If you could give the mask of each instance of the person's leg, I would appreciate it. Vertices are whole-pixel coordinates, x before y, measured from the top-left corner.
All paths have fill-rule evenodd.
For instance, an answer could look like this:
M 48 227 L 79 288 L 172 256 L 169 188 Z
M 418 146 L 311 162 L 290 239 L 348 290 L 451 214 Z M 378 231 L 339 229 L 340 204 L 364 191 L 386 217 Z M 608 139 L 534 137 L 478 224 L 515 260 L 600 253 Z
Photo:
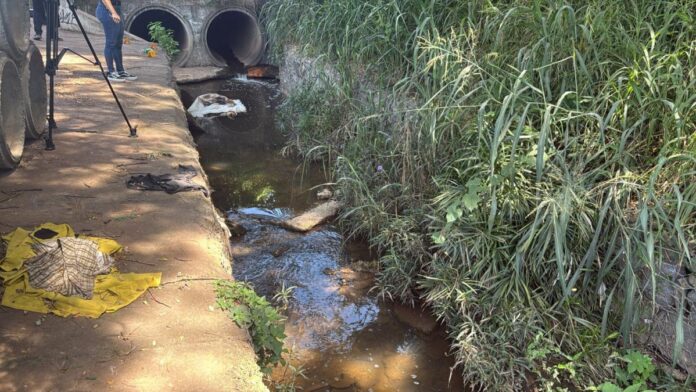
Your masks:
M 40 39 L 42 35 L 42 27 L 45 23 L 45 13 L 44 0 L 32 0 L 33 16 L 34 29 L 35 35 L 34 39 Z
M 119 32 L 117 39 L 118 45 L 117 45 L 115 58 L 116 66 L 117 71 L 120 77 L 128 81 L 134 81 L 138 79 L 138 77 L 125 71 L 123 63 L 123 57 L 122 50 L 125 32 L 125 27 L 123 22 L 124 18 L 119 7 L 117 10 L 121 16 L 122 20 Z
M 118 27 L 115 36 L 114 59 L 116 66 L 116 72 L 122 73 L 125 71 L 123 63 L 123 57 L 122 50 L 125 31 L 124 20 L 123 14 L 118 6 L 117 10 L 121 17 L 121 22 L 117 25 Z
M 108 72 L 111 73 L 115 72 L 114 63 L 114 50 L 118 24 L 114 22 L 108 10 L 100 3 L 97 8 L 96 15 L 102 24 L 104 29 L 105 39 L 104 55 Z

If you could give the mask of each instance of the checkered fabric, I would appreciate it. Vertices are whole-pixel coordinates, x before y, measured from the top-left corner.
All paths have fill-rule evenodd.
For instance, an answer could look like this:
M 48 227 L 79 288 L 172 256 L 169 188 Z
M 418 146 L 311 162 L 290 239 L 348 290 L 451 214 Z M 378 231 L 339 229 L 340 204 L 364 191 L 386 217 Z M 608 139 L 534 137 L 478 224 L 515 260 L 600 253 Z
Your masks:
M 29 276 L 29 282 L 32 287 L 59 293 L 66 296 L 77 296 L 87 299 L 92 299 L 95 280 L 97 275 L 108 273 L 113 263 L 113 258 L 99 251 L 99 246 L 93 241 L 84 239 L 68 237 L 36 244 L 34 248 L 36 256 L 25 263 Z

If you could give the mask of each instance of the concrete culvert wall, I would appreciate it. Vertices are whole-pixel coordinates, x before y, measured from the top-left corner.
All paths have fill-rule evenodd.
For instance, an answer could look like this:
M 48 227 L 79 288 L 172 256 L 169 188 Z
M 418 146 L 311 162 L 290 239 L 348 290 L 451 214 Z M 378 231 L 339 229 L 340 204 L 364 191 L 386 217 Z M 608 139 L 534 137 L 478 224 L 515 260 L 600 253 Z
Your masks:
M 47 97 L 46 76 L 44 70 L 44 63 L 41 52 L 36 46 L 32 44 L 27 52 L 26 57 L 21 67 L 22 79 L 22 88 L 24 93 L 26 116 L 26 136 L 31 139 L 38 139 L 44 133 L 47 123 L 46 119 L 47 113 Z
M 232 67 L 248 66 L 257 64 L 263 53 L 263 39 L 257 18 L 246 10 L 234 8 L 220 11 L 212 15 L 208 20 L 203 31 L 203 41 L 213 61 L 219 66 L 228 65 Z
M 14 60 L 18 62 L 22 60 L 29 45 L 29 32 L 30 28 L 29 13 L 29 3 L 24 0 L 14 0 L 10 1 L 6 0 L 0 1 L 0 50 L 4 51 Z
M 19 162 L 23 153 L 25 138 L 25 106 L 22 104 L 18 104 L 18 100 L 23 96 L 21 82 L 19 72 L 14 62 L 4 54 L 0 54 L 0 169 L 10 169 L 15 167 Z
M 174 63 L 181 66 L 185 64 L 190 56 L 193 43 L 193 34 L 190 26 L 176 11 L 164 7 L 152 6 L 138 10 L 130 16 L 126 26 L 127 31 L 139 37 L 149 41 L 150 37 L 148 27 L 151 22 L 161 22 L 164 27 L 173 31 L 173 37 L 179 44 L 180 52 L 174 60 Z

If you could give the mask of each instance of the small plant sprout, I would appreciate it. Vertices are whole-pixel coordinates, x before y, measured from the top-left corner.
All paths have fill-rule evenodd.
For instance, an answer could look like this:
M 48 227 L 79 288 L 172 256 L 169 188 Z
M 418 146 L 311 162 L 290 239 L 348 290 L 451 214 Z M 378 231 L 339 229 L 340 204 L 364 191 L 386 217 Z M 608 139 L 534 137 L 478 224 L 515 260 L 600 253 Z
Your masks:
M 174 38 L 174 31 L 163 26 L 162 22 L 158 21 L 148 23 L 148 30 L 151 40 L 156 43 L 166 53 L 169 60 L 173 61 L 180 52 L 180 44 Z

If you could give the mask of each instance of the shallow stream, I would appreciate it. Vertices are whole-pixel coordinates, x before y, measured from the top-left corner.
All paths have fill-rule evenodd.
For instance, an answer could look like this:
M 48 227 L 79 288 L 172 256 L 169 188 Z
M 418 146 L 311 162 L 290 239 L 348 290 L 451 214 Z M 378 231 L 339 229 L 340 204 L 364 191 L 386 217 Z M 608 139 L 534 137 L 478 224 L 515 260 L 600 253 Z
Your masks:
M 284 287 L 290 294 L 286 314 L 286 346 L 291 352 L 291 364 L 303 369 L 304 377 L 297 378 L 297 385 L 304 391 L 462 391 L 460 377 L 449 377 L 454 360 L 447 356 L 448 346 L 443 330 L 427 312 L 378 299 L 370 290 L 374 282 L 375 257 L 363 243 L 347 242 L 332 225 L 322 226 L 306 234 L 292 233 L 268 222 L 300 214 L 317 203 L 317 191 L 327 179 L 320 167 L 304 165 L 281 154 L 283 139 L 275 128 L 275 109 L 281 98 L 276 84 L 240 79 L 181 86 L 184 104 L 189 105 L 197 95 L 214 92 L 243 101 L 249 112 L 232 119 L 215 119 L 192 125 L 201 155 L 201 159 L 214 191 L 212 196 L 217 208 L 227 212 L 229 220 L 244 234 L 232 240 L 235 279 L 252 282 L 256 291 L 270 299 Z M 279 369 L 272 374 L 275 381 L 288 381 L 289 375 L 285 369 Z

